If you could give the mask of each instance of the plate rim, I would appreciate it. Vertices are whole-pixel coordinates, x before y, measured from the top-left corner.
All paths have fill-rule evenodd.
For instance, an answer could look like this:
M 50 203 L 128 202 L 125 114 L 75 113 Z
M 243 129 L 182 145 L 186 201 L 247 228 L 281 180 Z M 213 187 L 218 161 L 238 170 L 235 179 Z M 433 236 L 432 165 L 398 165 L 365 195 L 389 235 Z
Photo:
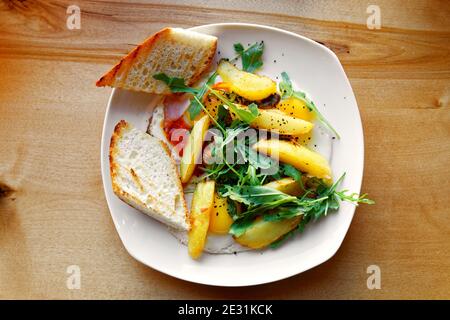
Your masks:
M 352 207 L 348 213 L 351 217 L 348 222 L 344 236 L 324 253 L 322 258 L 318 259 L 321 262 L 316 261 L 296 268 L 294 272 L 288 272 L 272 278 L 268 277 L 257 280 L 237 283 L 227 283 L 220 281 L 208 281 L 209 278 L 201 279 L 193 279 L 180 273 L 176 273 L 164 270 L 162 268 L 149 264 L 141 259 L 132 252 L 120 232 L 118 222 L 114 217 L 111 206 L 108 200 L 105 173 L 104 156 L 105 142 L 110 140 L 105 138 L 108 114 L 110 113 L 111 105 L 117 90 L 113 87 L 105 111 L 102 129 L 102 134 L 100 148 L 100 163 L 103 189 L 107 205 L 117 233 L 128 254 L 136 260 L 145 265 L 157 271 L 175 278 L 186 281 L 206 285 L 226 287 L 242 287 L 266 284 L 275 282 L 295 276 L 320 265 L 331 259 L 339 249 L 347 235 L 357 207 Z M 360 178 L 357 182 L 359 193 L 361 190 L 364 173 L 365 153 L 364 134 L 363 125 L 358 104 L 353 89 L 346 73 L 340 61 L 334 52 L 327 47 L 311 39 L 293 32 L 271 26 L 257 24 L 233 22 L 231 23 L 215 23 L 195 26 L 186 29 L 196 31 L 199 29 L 211 27 L 243 27 L 267 30 L 283 33 L 303 40 L 318 48 L 326 51 L 335 61 L 345 76 L 346 81 L 355 101 L 356 107 L 356 115 L 359 121 L 358 131 L 361 141 L 361 171 L 359 172 Z M 109 174 L 109 165 L 107 171 Z

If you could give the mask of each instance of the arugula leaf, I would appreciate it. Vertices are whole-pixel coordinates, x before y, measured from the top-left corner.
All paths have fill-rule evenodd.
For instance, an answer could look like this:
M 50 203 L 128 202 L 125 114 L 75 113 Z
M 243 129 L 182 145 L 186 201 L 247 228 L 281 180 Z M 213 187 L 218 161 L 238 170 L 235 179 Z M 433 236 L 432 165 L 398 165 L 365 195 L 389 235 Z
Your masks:
M 189 105 L 188 110 L 190 119 L 195 119 L 202 109 L 202 105 L 199 99 L 192 99 Z
M 252 103 L 246 107 L 250 110 L 250 111 L 253 116 L 256 117 L 259 115 L 259 111 L 257 105 L 255 103 Z
M 170 77 L 164 73 L 160 73 L 153 75 L 154 79 L 160 80 L 167 84 L 172 92 L 177 93 L 177 92 L 190 93 L 194 96 L 190 103 L 188 110 L 191 119 L 194 119 L 200 112 L 204 107 L 201 102 L 209 87 L 211 85 L 214 83 L 217 76 L 216 71 L 207 79 L 206 83 L 199 88 L 192 88 L 186 85 L 184 79 L 175 77 Z
M 337 191 L 335 192 L 337 196 L 340 200 L 345 201 L 351 202 L 355 204 L 361 203 L 368 204 L 375 204 L 375 201 L 372 200 L 367 198 L 367 194 L 364 194 L 360 195 L 356 193 L 352 193 L 349 195 L 345 193 L 349 191 L 348 190 L 344 190 L 342 191 Z
M 279 90 L 281 94 L 281 98 L 283 99 L 287 99 L 292 96 L 293 92 L 293 89 L 292 84 L 288 75 L 286 72 L 282 72 L 281 74 L 282 80 L 279 84 Z
M 231 199 L 249 206 L 249 210 L 245 213 L 250 213 L 251 209 L 257 208 L 259 212 L 260 211 L 267 210 L 285 203 L 294 202 L 298 201 L 297 197 L 288 195 L 275 189 L 269 187 L 261 186 L 235 186 L 225 185 L 226 192 L 222 195 L 232 198 Z
M 302 190 L 307 191 L 305 188 L 302 178 L 302 173 L 297 169 L 291 165 L 287 164 L 282 164 L 282 172 L 287 176 L 288 176 L 292 178 L 298 183 Z
M 236 237 L 238 237 L 244 234 L 247 229 L 253 224 L 254 220 L 254 218 L 252 217 L 247 217 L 249 218 L 245 218 L 237 220 L 231 225 L 229 232 L 229 234 L 233 235 Z
M 254 150 L 250 145 L 242 143 L 238 143 L 236 147 L 236 149 L 245 161 L 256 168 L 257 169 L 268 169 L 272 167 L 275 163 L 275 161 L 271 158 Z
M 234 44 L 234 49 L 238 55 L 242 57 L 242 70 L 249 72 L 253 72 L 258 69 L 263 65 L 262 56 L 264 48 L 264 42 L 258 42 L 260 43 L 255 43 L 250 46 L 246 49 L 244 49 L 243 44 L 239 43 Z
M 223 161 L 220 163 L 214 163 L 207 166 L 204 170 L 207 173 L 200 178 L 210 177 L 215 180 L 217 184 L 234 185 L 240 186 L 247 185 L 257 186 L 262 185 L 267 176 L 260 170 L 272 168 L 278 164 L 272 159 L 255 151 L 251 147 L 257 140 L 257 136 L 253 134 L 247 134 L 247 130 L 251 130 L 248 125 L 236 119 L 231 126 L 227 126 L 223 136 L 214 138 L 214 146 L 211 153 L 215 159 L 233 159 L 238 160 L 231 166 Z M 220 154 L 219 158 L 215 155 Z
M 171 77 L 170 77 L 164 73 L 159 73 L 154 75 L 153 74 L 153 78 L 157 80 L 160 80 L 167 84 L 172 92 L 182 92 L 196 94 L 198 93 L 198 89 L 192 88 L 187 86 L 183 78 Z
M 228 212 L 230 216 L 231 216 L 233 220 L 237 220 L 238 218 L 238 212 L 236 203 L 232 200 L 228 198 L 226 198 L 228 206 Z
M 257 107 L 253 106 L 251 107 L 250 111 L 246 110 L 242 108 L 239 108 L 233 103 L 215 90 L 207 86 L 211 93 L 214 95 L 226 105 L 231 111 L 237 115 L 239 119 L 249 124 L 255 120 L 255 119 L 259 114 Z
M 248 165 L 243 179 L 239 183 L 239 185 L 247 184 L 253 186 L 257 186 L 261 184 L 258 177 L 256 172 L 257 170 L 254 166 L 250 165 Z
M 328 129 L 332 131 L 335 136 L 340 140 L 340 136 L 337 132 L 320 112 L 316 106 L 315 106 L 314 102 L 309 99 L 304 92 L 300 91 L 294 91 L 292 86 L 292 82 L 286 72 L 281 73 L 282 80 L 279 84 L 279 89 L 282 94 L 282 99 L 286 99 L 292 97 L 296 98 L 304 102 L 305 104 L 311 111 L 315 113 L 318 118 Z
M 215 138 L 215 144 L 213 148 L 214 154 L 219 154 L 221 155 L 220 159 L 223 159 L 222 163 L 216 163 L 208 166 L 205 170 L 208 174 L 203 178 L 210 177 L 218 183 L 241 184 L 247 174 L 247 168 L 250 164 L 248 163 L 236 162 L 231 166 L 225 159 L 234 159 L 237 152 L 237 147 L 238 143 L 236 141 L 239 135 L 249 129 L 248 125 L 239 121 L 233 126 L 227 127 L 223 132 L 223 136 Z
M 198 89 L 197 88 L 198 92 L 194 96 L 198 99 L 192 99 L 188 109 L 190 119 L 195 119 L 202 109 L 203 108 L 201 102 L 203 98 L 207 91 L 208 86 L 213 85 L 217 76 L 217 72 L 214 72 L 207 80 L 205 84 Z
M 283 170 L 284 174 L 294 179 L 295 181 L 300 182 L 301 182 L 301 178 L 302 176 L 301 172 L 291 165 L 289 164 L 283 164 Z
M 292 218 L 300 215 L 304 215 L 304 212 L 297 206 L 281 206 L 273 210 L 275 212 L 270 212 L 264 215 L 263 217 L 265 221 L 275 221 Z
M 229 113 L 223 105 L 219 105 L 218 109 L 217 118 L 217 122 L 220 126 L 225 127 L 226 127 L 226 122 L 229 116 Z
M 242 55 L 243 51 L 244 53 L 244 48 L 242 44 L 240 43 L 235 43 L 233 46 L 236 53 L 239 53 L 237 54 Z
M 239 215 L 241 218 L 236 221 L 237 223 L 242 219 L 246 219 L 248 224 L 248 219 L 253 219 L 255 215 L 262 215 L 263 219 L 267 221 L 275 221 L 292 218 L 301 215 L 303 216 L 299 225 L 292 232 L 301 232 L 308 222 L 322 218 L 327 215 L 329 211 L 336 211 L 339 207 L 341 201 L 348 201 L 355 204 L 362 203 L 373 204 L 374 201 L 367 199 L 366 195 L 348 194 L 347 191 L 336 191 L 337 186 L 341 183 L 346 174 L 343 174 L 331 187 L 321 183 L 313 190 L 309 190 L 300 198 L 288 195 L 276 190 L 262 186 L 224 186 L 225 191 L 223 194 L 238 202 L 248 206 L 248 210 Z M 315 198 L 310 197 L 311 192 L 315 194 Z M 241 228 L 248 227 L 245 223 Z M 282 238 L 287 239 L 288 235 Z
M 227 128 L 226 131 L 226 136 L 224 140 L 223 139 L 223 143 L 222 147 L 223 147 L 230 143 L 242 133 L 246 131 L 249 127 L 245 124 L 242 124 L 233 128 Z

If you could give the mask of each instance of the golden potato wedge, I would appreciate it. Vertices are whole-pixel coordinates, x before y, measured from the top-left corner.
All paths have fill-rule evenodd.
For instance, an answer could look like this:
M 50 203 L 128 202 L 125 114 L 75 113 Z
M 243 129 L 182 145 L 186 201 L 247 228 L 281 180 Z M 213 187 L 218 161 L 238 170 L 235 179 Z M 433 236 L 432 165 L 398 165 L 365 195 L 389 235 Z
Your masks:
M 299 170 L 307 173 L 312 176 L 323 179 L 327 181 L 331 180 L 331 169 L 326 159 L 319 154 L 303 146 L 288 141 L 272 139 L 267 140 L 261 140 L 252 146 L 257 151 L 279 160 L 279 161 L 290 164 Z
M 285 100 L 282 100 L 277 104 L 276 108 L 284 113 L 293 117 L 305 120 L 310 122 L 314 120 L 315 116 L 314 114 L 306 105 L 302 100 L 292 97 Z
M 264 185 L 266 187 L 272 188 L 287 194 L 294 196 L 299 196 L 303 194 L 304 192 L 298 182 L 293 179 L 293 178 L 288 177 L 270 182 Z
M 210 94 L 210 95 L 205 96 L 204 101 L 204 105 L 209 114 L 215 119 L 217 119 L 217 118 L 219 107 L 222 103 L 218 98 Z
M 299 119 L 289 116 L 278 110 L 272 109 L 259 109 L 260 113 L 256 119 L 251 123 L 251 126 L 259 129 L 263 129 L 276 132 L 280 134 L 287 135 L 299 135 L 304 134 L 310 132 L 314 125 L 310 122 Z
M 272 94 L 276 93 L 277 89 L 276 83 L 271 79 L 267 77 L 254 74 L 239 70 L 228 61 L 222 60 L 219 64 L 217 71 L 224 82 L 230 83 L 230 90 L 235 93 L 249 100 L 254 101 L 261 100 L 268 97 Z
M 249 227 L 243 235 L 234 238 L 236 242 L 244 246 L 254 249 L 258 249 L 263 248 L 269 245 L 287 233 L 292 230 L 298 225 L 301 220 L 301 215 L 293 218 L 283 220 L 275 221 L 266 221 L 260 217 Z
M 189 254 L 194 260 L 201 256 L 205 244 L 210 222 L 210 213 L 214 203 L 215 182 L 211 180 L 212 181 L 203 181 L 197 184 L 192 201 L 190 217 L 191 227 L 188 236 L 188 250 Z
M 215 192 L 214 199 L 214 204 L 210 214 L 209 232 L 217 234 L 227 234 L 233 221 L 231 217 L 228 212 L 228 203 L 227 198 L 221 197 Z
M 315 115 L 306 105 L 302 100 L 292 97 L 285 100 L 281 100 L 277 105 L 276 108 L 281 111 L 293 117 L 305 120 L 311 122 L 315 119 Z M 312 131 L 299 135 L 291 137 L 297 143 L 301 145 L 307 145 L 311 141 L 312 137 Z
M 300 135 L 295 136 L 291 136 L 291 140 L 297 144 L 304 146 L 308 146 L 308 145 L 311 141 L 313 133 L 311 130 L 310 132 Z
M 187 143 L 183 150 L 183 154 L 180 165 L 180 177 L 182 183 L 187 183 L 191 177 L 193 173 L 195 168 L 196 162 L 199 162 L 199 158 L 202 153 L 202 148 L 205 135 L 209 127 L 210 121 L 208 116 L 204 115 L 195 123 L 191 132 Z
M 278 133 L 284 135 L 291 135 L 295 136 L 305 134 L 311 131 L 314 125 L 310 122 L 287 115 L 283 112 L 276 109 L 259 109 L 259 115 L 255 119 L 250 125 L 250 126 L 258 129 L 262 129 Z M 236 113 L 230 112 L 232 118 L 236 119 L 237 117 Z M 239 108 L 246 109 L 248 107 L 240 105 L 235 105 Z

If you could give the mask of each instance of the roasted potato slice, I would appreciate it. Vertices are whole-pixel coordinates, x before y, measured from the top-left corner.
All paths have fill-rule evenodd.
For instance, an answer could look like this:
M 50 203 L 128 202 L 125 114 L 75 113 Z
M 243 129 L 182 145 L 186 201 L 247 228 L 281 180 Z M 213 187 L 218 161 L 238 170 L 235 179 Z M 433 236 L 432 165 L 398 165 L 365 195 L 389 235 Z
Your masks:
M 244 246 L 254 249 L 258 249 L 263 248 L 269 245 L 287 233 L 292 230 L 298 225 L 301 220 L 301 215 L 293 218 L 276 221 L 265 221 L 262 217 L 257 218 L 255 222 L 246 230 L 244 234 L 238 237 L 235 237 L 235 241 Z
M 191 177 L 194 171 L 196 163 L 201 155 L 202 154 L 202 150 L 204 138 L 209 127 L 210 121 L 208 115 L 204 115 L 197 121 L 196 121 L 190 134 L 189 139 L 186 145 L 183 150 L 183 154 L 180 165 L 180 177 L 182 183 L 187 183 Z
M 249 125 L 258 129 L 262 129 L 278 133 L 284 135 L 289 135 L 296 136 L 308 133 L 313 129 L 313 123 L 287 115 L 283 112 L 276 109 L 258 109 L 259 114 L 253 122 Z M 232 118 L 236 120 L 237 115 L 232 112 L 230 112 Z M 246 109 L 246 106 L 236 105 L 239 108 Z
M 279 160 L 285 163 L 290 164 L 299 170 L 307 173 L 312 176 L 323 179 L 328 182 L 331 181 L 331 169 L 326 159 L 321 155 L 303 146 L 288 141 L 272 139 L 267 140 L 261 140 L 252 146 L 257 151 Z
M 296 118 L 311 122 L 315 119 L 315 115 L 306 105 L 302 100 L 292 97 L 285 100 L 282 100 L 277 104 L 276 108 L 286 114 Z M 297 143 L 301 145 L 307 145 L 312 138 L 312 131 L 296 136 L 292 136 L 292 139 Z
M 309 146 L 308 145 L 311 141 L 313 134 L 313 133 L 311 130 L 310 132 L 300 135 L 295 136 L 291 136 L 291 140 L 297 144 L 305 146 Z
M 271 79 L 267 77 L 254 74 L 240 70 L 227 61 L 223 60 L 219 64 L 217 71 L 223 81 L 230 84 L 229 88 L 233 92 L 249 100 L 254 101 L 261 100 L 277 92 L 277 88 L 276 83 Z
M 210 214 L 210 218 L 209 231 L 216 234 L 228 234 L 230 227 L 233 222 L 233 220 L 227 211 L 229 210 L 227 198 L 222 197 L 215 193 L 214 198 L 214 204 Z
M 305 120 L 310 122 L 314 120 L 315 116 L 314 114 L 306 105 L 302 100 L 292 97 L 285 100 L 281 100 L 277 105 L 276 108 L 286 114 L 296 118 Z
M 188 249 L 189 255 L 194 259 L 201 257 L 206 240 L 210 222 L 210 214 L 214 203 L 215 183 L 212 179 L 211 181 L 203 181 L 197 184 L 193 197 L 190 216 L 191 228 L 188 235 Z
M 304 134 L 310 132 L 314 125 L 310 122 L 299 119 L 289 116 L 278 110 L 272 109 L 259 109 L 260 113 L 256 119 L 250 125 L 258 129 L 263 129 L 276 132 L 280 134 L 287 135 L 299 135 Z
M 219 107 L 222 103 L 218 98 L 210 94 L 210 95 L 205 96 L 204 101 L 204 105 L 209 114 L 215 119 L 217 119 Z

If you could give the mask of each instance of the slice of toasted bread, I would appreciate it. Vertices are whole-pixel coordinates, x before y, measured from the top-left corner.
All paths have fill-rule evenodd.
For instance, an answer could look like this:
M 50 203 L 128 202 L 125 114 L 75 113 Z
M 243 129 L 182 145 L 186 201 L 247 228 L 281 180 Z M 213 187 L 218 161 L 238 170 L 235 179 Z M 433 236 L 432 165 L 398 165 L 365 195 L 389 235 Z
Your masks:
M 150 37 L 133 50 L 108 72 L 97 81 L 96 86 L 109 86 L 122 88 L 137 91 L 159 94 L 169 94 L 171 89 L 162 81 L 154 79 L 153 75 L 163 72 L 172 77 L 184 78 L 186 85 L 192 85 L 198 80 L 203 72 L 208 69 L 213 59 L 216 50 L 217 42 L 216 37 L 178 28 L 165 28 Z
M 189 230 L 188 210 L 186 204 L 180 179 L 174 162 L 166 145 L 158 139 L 146 133 L 136 129 L 130 124 L 123 120 L 116 125 L 111 139 L 109 155 L 110 161 L 110 170 L 113 192 L 125 202 L 150 216 L 174 228 L 182 230 Z

